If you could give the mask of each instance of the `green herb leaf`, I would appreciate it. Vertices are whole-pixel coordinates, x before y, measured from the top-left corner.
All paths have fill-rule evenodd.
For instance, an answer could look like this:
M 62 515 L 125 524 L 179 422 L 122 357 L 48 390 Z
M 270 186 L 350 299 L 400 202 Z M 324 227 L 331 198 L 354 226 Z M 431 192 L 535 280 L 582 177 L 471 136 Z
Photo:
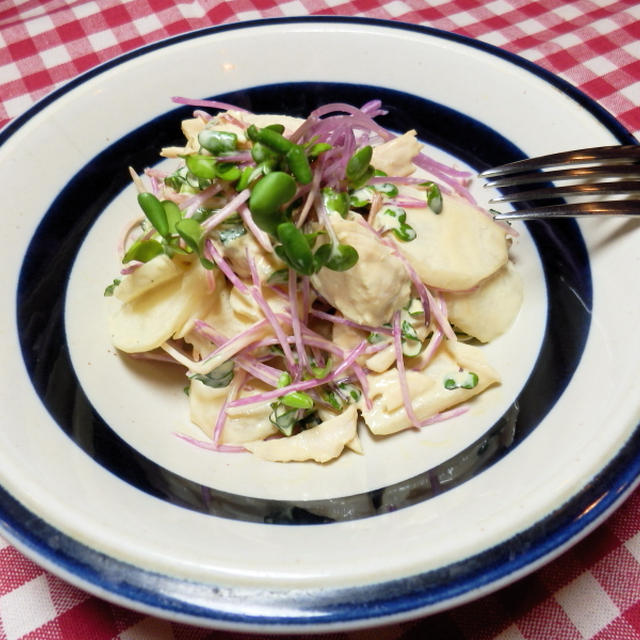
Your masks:
M 335 245 L 328 243 L 320 246 L 315 254 L 316 262 L 321 266 L 325 266 L 330 269 L 338 272 L 345 271 L 353 267 L 357 263 L 359 256 L 356 249 L 352 245 L 339 244 Z
M 176 231 L 185 242 L 194 252 L 199 253 L 200 251 L 200 244 L 202 236 L 202 228 L 199 222 L 198 222 L 192 218 L 184 218 L 176 224 Z
M 267 284 L 271 285 L 280 284 L 284 284 L 288 283 L 289 272 L 289 268 L 284 268 L 275 271 L 271 273 L 267 280 Z
M 163 200 L 161 204 L 164 208 L 167 221 L 168 231 L 167 235 L 171 235 L 176 233 L 175 225 L 182 219 L 182 213 L 180 209 L 176 203 L 172 201 L 168 200 Z
M 312 371 L 314 377 L 318 379 L 323 378 L 328 375 L 332 367 L 332 362 L 330 357 L 324 366 L 322 367 L 313 362 L 310 365 L 311 373 Z
M 363 392 L 356 385 L 346 382 L 342 382 L 337 385 L 338 388 L 346 399 L 348 403 L 354 403 L 359 401 Z
M 339 192 L 329 187 L 325 187 L 322 191 L 323 202 L 326 209 L 330 212 L 337 212 L 343 219 L 347 215 L 349 208 L 349 195 L 345 192 Z
M 185 157 L 185 162 L 188 169 L 193 175 L 199 179 L 206 180 L 213 180 L 216 176 L 216 160 L 211 156 L 199 154 L 190 154 Z
M 316 158 L 323 153 L 331 149 L 332 145 L 328 143 L 314 143 L 308 150 L 308 156 L 311 158 Z
M 148 220 L 162 237 L 167 237 L 169 233 L 169 225 L 165 208 L 154 194 L 148 192 L 138 193 L 137 199 L 140 206 Z
M 373 168 L 370 166 L 373 150 L 371 146 L 367 145 L 356 151 L 347 162 L 345 173 L 347 180 L 352 183 L 359 183 L 365 175 L 366 175 L 370 172 L 373 176 Z
M 419 340 L 418 336 L 415 329 L 407 320 L 403 320 L 401 324 L 401 334 L 403 339 L 410 340 Z
M 300 409 L 310 409 L 314 407 L 314 402 L 311 396 L 306 393 L 298 391 L 294 391 L 284 395 L 280 399 L 283 405 L 293 408 Z
M 341 411 L 344 407 L 344 403 L 342 399 L 335 391 L 331 390 L 327 390 L 322 393 L 322 397 L 331 407 L 337 411 Z
M 287 152 L 285 156 L 289 169 L 298 183 L 303 185 L 308 184 L 312 181 L 313 175 L 308 159 L 302 147 L 298 145 L 293 145 Z
M 242 171 L 236 164 L 228 162 L 218 162 L 214 167 L 216 177 L 220 179 L 224 180 L 228 182 L 232 182 L 237 180 L 242 176 Z
M 282 244 L 275 248 L 278 256 L 296 271 L 304 275 L 311 275 L 316 271 L 314 257 L 307 240 L 302 231 L 292 222 L 285 222 L 278 225 L 276 231 L 277 238 Z
M 235 151 L 237 147 L 237 135 L 232 132 L 222 131 L 207 129 L 203 129 L 198 135 L 198 141 L 201 146 L 214 155 L 218 155 L 222 153 Z
M 365 207 L 370 205 L 371 203 L 374 191 L 373 187 L 369 186 L 366 186 L 355 190 L 350 193 L 349 203 L 351 207 L 356 209 Z
M 202 250 L 203 232 L 201 225 L 197 221 L 192 218 L 184 218 L 176 224 L 176 231 L 184 241 L 189 248 L 198 256 L 202 265 L 208 269 L 213 269 L 215 266 L 211 261 L 204 257 Z
M 439 214 L 441 213 L 443 204 L 442 195 L 440 189 L 437 184 L 431 181 L 429 181 L 421 184 L 426 188 L 427 203 L 429 207 L 434 213 Z
M 271 407 L 273 410 L 269 417 L 270 422 L 276 426 L 281 433 L 286 436 L 292 436 L 295 425 L 298 422 L 299 410 L 294 408 L 288 408 L 281 403 L 272 403 Z
M 105 297 L 109 297 L 113 295 L 114 293 L 115 288 L 121 283 L 121 279 L 114 279 L 112 283 L 106 287 L 104 291 L 104 295 Z
M 277 387 L 279 388 L 284 387 L 290 384 L 291 382 L 291 376 L 288 372 L 284 371 L 285 372 L 282 372 L 278 379 Z
M 230 359 L 207 374 L 190 374 L 189 377 L 192 380 L 196 380 L 212 388 L 220 388 L 227 387 L 232 381 L 234 374 L 234 363 Z
M 472 389 L 476 387 L 479 381 L 478 376 L 476 373 L 469 371 L 460 371 L 455 374 L 451 374 L 445 377 L 443 385 L 446 389 L 451 390 L 458 388 L 468 389 Z
M 401 222 L 400 225 L 392 230 L 394 235 L 400 240 L 404 242 L 408 242 L 414 240 L 417 236 L 415 230 L 408 224 L 404 222 Z
M 249 201 L 249 208 L 256 224 L 263 230 L 275 236 L 278 225 L 285 221 L 281 208 L 286 203 L 293 198 L 297 189 L 296 181 L 289 174 L 279 171 L 275 171 L 262 177 L 253 187 Z
M 395 184 L 386 182 L 387 183 L 377 184 L 372 187 L 377 191 L 385 195 L 390 198 L 394 198 L 398 195 L 399 191 L 398 187 Z
M 126 263 L 134 260 L 146 263 L 158 255 L 164 253 L 163 245 L 159 242 L 152 239 L 134 242 L 129 248 L 123 257 L 122 262 Z

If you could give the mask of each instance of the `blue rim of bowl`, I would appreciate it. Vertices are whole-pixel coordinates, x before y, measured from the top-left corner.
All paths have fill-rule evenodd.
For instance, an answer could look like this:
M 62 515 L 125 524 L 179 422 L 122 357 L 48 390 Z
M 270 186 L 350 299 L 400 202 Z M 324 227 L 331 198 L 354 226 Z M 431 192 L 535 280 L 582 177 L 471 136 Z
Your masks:
M 612 461 L 581 491 L 555 512 L 520 534 L 476 556 L 434 571 L 369 586 L 314 592 L 290 592 L 287 604 L 296 603 L 299 617 L 278 615 L 278 606 L 283 594 L 258 589 L 249 591 L 254 603 L 272 605 L 272 614 L 246 614 L 246 594 L 237 589 L 238 607 L 233 611 L 210 604 L 200 605 L 197 598 L 181 596 L 190 589 L 202 590 L 211 596 L 213 586 L 197 583 L 182 589 L 186 582 L 128 565 L 91 549 L 64 535 L 27 510 L 4 490 L 0 488 L 0 512 L 3 526 L 9 538 L 29 555 L 86 589 L 130 606 L 145 608 L 161 615 L 179 617 L 202 623 L 232 627 L 333 627 L 358 621 L 371 622 L 432 609 L 465 596 L 470 599 L 474 593 L 524 571 L 578 538 L 607 515 L 634 487 L 640 472 L 640 428 L 636 430 Z M 260 20 L 209 28 L 176 36 L 138 49 L 95 68 L 44 98 L 0 132 L 0 144 L 47 106 L 82 83 L 108 69 L 156 49 L 184 41 L 225 31 L 274 25 L 303 23 L 350 24 L 398 29 L 452 41 L 487 52 L 535 75 L 562 91 L 605 126 L 620 142 L 635 143 L 634 138 L 605 110 L 576 88 L 536 65 L 490 45 L 458 35 L 422 26 L 371 19 L 320 16 Z M 129 572 L 130 581 L 116 581 L 104 571 L 105 563 Z

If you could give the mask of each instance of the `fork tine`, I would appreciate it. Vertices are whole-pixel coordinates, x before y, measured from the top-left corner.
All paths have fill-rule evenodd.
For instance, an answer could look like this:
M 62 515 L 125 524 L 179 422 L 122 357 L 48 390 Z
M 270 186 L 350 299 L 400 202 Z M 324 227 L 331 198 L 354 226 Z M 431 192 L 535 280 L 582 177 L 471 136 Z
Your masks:
M 631 195 L 640 193 L 640 181 L 611 181 L 609 182 L 578 184 L 522 190 L 515 193 L 509 193 L 494 197 L 490 199 L 490 203 L 523 202 L 528 202 L 536 200 L 554 198 L 560 196 Z
M 640 216 L 640 200 L 616 200 L 614 201 L 593 202 L 573 204 L 569 203 L 528 208 L 504 213 L 491 211 L 494 220 L 520 220 L 566 218 L 587 217 L 606 215 L 612 216 L 619 215 L 625 215 Z
M 540 171 L 518 174 L 507 174 L 503 177 L 499 176 L 492 178 L 487 178 L 484 186 L 488 188 L 495 188 L 562 180 L 595 180 L 603 178 L 640 178 L 640 164 L 636 165 L 616 165 L 592 167 L 558 169 L 546 171 Z M 484 178 L 484 174 L 479 174 L 480 178 Z
M 613 145 L 615 146 L 594 147 L 587 149 L 555 153 L 535 158 L 528 158 L 488 169 L 478 174 L 483 178 L 491 178 L 521 172 L 561 166 L 584 164 L 596 164 L 633 162 L 640 160 L 640 145 Z

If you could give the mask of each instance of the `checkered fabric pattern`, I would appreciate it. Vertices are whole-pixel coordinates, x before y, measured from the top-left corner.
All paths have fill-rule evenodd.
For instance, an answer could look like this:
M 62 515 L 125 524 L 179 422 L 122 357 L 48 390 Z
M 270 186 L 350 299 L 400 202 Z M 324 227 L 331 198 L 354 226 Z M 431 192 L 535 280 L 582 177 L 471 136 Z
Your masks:
M 168 36 L 211 25 L 258 18 L 314 14 L 355 15 L 396 20 L 431 26 L 479 39 L 516 53 L 556 73 L 579 87 L 617 117 L 635 134 L 640 128 L 640 54 L 640 7 L 635 0 L 581 0 L 577 1 L 547 0 L 533 2 L 526 0 L 392 0 L 385 2 L 370 0 L 286 0 L 232 0 L 220 2 L 213 0 L 102 0 L 65 2 L 61 0 L 4 0 L 0 5 L 0 125 L 19 114 L 52 89 L 97 64 L 132 49 Z
M 140 46 L 169 36 L 212 25 L 267 17 L 310 15 L 353 15 L 396 20 L 439 28 L 479 39 L 520 55 L 563 77 L 601 104 L 635 135 L 640 135 L 640 4 L 635 0 L 386 0 L 228 0 L 0 0 L 0 125 L 4 125 L 56 87 L 98 64 Z M 515 584 L 478 601 L 426 619 L 380 629 L 323 636 L 335 640 L 441 640 L 640 640 L 640 489 L 606 523 L 552 563 Z M 108 603 L 84 593 L 41 569 L 0 538 L 0 640 L 238 640 L 251 637 L 236 633 L 214 632 L 152 618 Z

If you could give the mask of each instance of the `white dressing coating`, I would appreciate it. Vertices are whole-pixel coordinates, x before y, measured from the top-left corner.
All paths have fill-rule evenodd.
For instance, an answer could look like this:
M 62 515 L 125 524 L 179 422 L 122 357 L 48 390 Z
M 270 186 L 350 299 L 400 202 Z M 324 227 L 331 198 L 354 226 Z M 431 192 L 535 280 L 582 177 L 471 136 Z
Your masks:
M 344 211 L 327 201 L 316 175 L 288 203 L 291 218 L 306 235 L 311 256 L 323 246 L 334 257 L 338 246 L 356 251 L 356 260 L 347 267 L 320 264 L 308 273 L 298 273 L 284 252 L 287 246 L 273 226 L 259 232 L 247 197 L 215 224 L 208 223 L 239 192 L 222 179 L 186 179 L 185 166 L 178 182 L 156 183 L 156 189 L 190 215 L 209 210 L 197 246 L 201 256 L 162 253 L 125 275 L 113 294 L 119 303 L 109 322 L 113 344 L 122 352 L 141 353 L 161 349 L 187 369 L 190 419 L 203 433 L 209 448 L 237 446 L 269 462 L 328 462 L 348 451 L 364 453 L 357 426 L 362 423 L 375 436 L 385 436 L 410 428 L 421 428 L 500 381 L 499 373 L 486 360 L 480 343 L 491 341 L 508 330 L 522 303 L 522 283 L 509 258 L 510 238 L 486 213 L 446 187 L 441 190 L 442 209 L 428 205 L 424 183 L 431 179 L 412 163 L 422 146 L 413 130 L 372 144 L 371 165 L 389 176 L 351 187 L 345 176 L 325 189 L 348 197 Z M 182 123 L 186 146 L 162 149 L 165 158 L 194 153 L 205 160 L 216 152 L 201 148 L 198 137 L 204 130 L 233 135 L 235 163 L 251 163 L 256 129 L 250 136 L 246 128 L 279 125 L 285 143 L 277 171 L 293 170 L 286 150 L 294 146 L 307 155 L 319 137 L 305 131 L 323 121 L 229 111 L 208 119 L 201 114 Z M 320 173 L 322 153 L 331 154 L 331 144 L 307 161 Z M 274 170 L 273 164 L 266 170 L 251 169 L 253 184 Z M 478 341 L 472 344 L 456 342 L 454 329 Z M 224 153 L 215 162 L 226 162 Z

